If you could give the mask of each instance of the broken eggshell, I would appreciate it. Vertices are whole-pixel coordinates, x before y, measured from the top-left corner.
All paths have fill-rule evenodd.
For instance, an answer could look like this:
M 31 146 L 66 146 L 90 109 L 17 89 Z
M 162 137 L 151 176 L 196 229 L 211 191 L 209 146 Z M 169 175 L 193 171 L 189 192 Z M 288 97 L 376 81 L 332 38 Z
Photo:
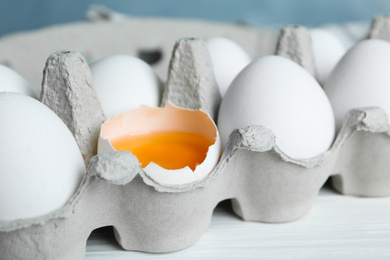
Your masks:
M 209 174 L 218 163 L 221 153 L 221 142 L 218 131 L 214 122 L 208 114 L 200 110 L 194 110 L 179 108 L 169 103 L 163 108 L 155 108 L 146 106 L 142 106 L 138 108 L 122 114 L 108 120 L 102 125 L 98 145 L 98 154 L 115 151 L 117 151 L 112 144 L 113 141 L 127 136 L 136 136 L 141 134 L 161 132 L 180 132 L 201 134 L 214 142 L 208 149 L 204 161 L 197 165 L 194 171 L 187 166 L 180 169 L 166 169 L 157 164 L 152 161 L 147 165 L 142 165 L 144 173 L 157 183 L 169 185 L 190 183 L 198 181 L 202 179 Z

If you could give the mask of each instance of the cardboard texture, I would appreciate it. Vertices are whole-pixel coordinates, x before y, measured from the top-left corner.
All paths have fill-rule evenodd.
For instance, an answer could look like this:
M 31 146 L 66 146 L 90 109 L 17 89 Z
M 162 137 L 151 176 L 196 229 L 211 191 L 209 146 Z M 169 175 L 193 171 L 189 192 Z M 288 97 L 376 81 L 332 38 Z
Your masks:
M 169 67 L 168 79 L 166 83 L 161 106 L 163 106 L 169 102 L 180 107 L 185 107 L 191 109 L 198 109 L 202 108 L 204 112 L 206 112 L 215 120 L 218 111 L 221 98 L 215 78 L 210 55 L 206 50 L 206 46 L 203 40 L 199 39 L 184 39 L 176 42 L 173 50 L 172 57 Z
M 0 259 L 82 259 L 85 252 L 85 243 L 89 235 L 95 228 L 113 225 L 116 239 L 125 250 L 136 250 L 150 252 L 169 252 L 183 249 L 192 245 L 207 231 L 213 210 L 220 201 L 230 199 L 235 213 L 244 220 L 277 223 L 293 221 L 305 216 L 315 202 L 318 192 L 329 176 L 333 175 L 333 182 L 336 189 L 347 194 L 374 196 L 389 195 L 390 177 L 388 172 L 390 148 L 388 117 L 380 107 L 357 109 L 350 111 L 332 147 L 326 152 L 314 158 L 299 160 L 286 156 L 275 144 L 275 137 L 272 131 L 262 126 L 251 126 L 233 131 L 219 163 L 210 174 L 200 181 L 184 185 L 162 185 L 146 175 L 139 165 L 138 159 L 129 152 L 118 152 L 102 154 L 92 157 L 88 164 L 89 156 L 84 157 L 89 169 L 77 192 L 65 207 L 39 218 L 0 222 Z M 93 151 L 95 134 L 99 129 L 103 115 L 89 82 L 89 72 L 84 60 L 77 52 L 58 52 L 49 57 L 44 75 L 42 100 L 55 111 L 64 106 L 69 111 L 77 111 L 71 116 L 66 113 L 57 113 L 73 131 L 81 150 Z M 201 40 L 186 38 L 176 43 L 172 57 L 163 103 L 172 101 L 180 105 L 203 109 L 211 113 L 219 106 L 220 98 L 215 92 L 215 78 L 210 71 L 209 56 Z M 285 53 L 282 46 L 304 46 L 307 42 L 306 31 L 292 29 L 296 45 L 279 44 L 279 53 Z M 312 64 L 312 55 L 301 55 L 301 47 L 297 47 L 300 51 L 291 49 L 289 53 L 295 53 L 302 64 Z M 83 119 L 92 133 L 90 137 L 85 135 Z M 74 97 L 66 94 L 70 88 L 78 94 Z M 0 48 L 13 39 L 5 39 Z M 15 42 L 20 41 L 21 36 L 15 35 Z M 94 112 L 90 121 L 84 118 Z M 46 33 L 38 32 L 38 39 Z M 61 102 L 54 101 L 61 96 Z M 79 75 L 76 80 L 70 78 Z M 28 33 L 27 38 L 34 37 Z
M 288 58 L 299 64 L 307 70 L 311 75 L 317 79 L 317 74 L 314 57 L 314 52 L 311 37 L 309 31 L 305 27 L 301 26 L 287 26 L 282 29 L 279 36 L 277 43 L 276 50 L 275 54 L 281 56 Z
M 390 131 L 388 117 L 385 111 L 378 107 L 369 107 L 360 109 L 352 110 L 347 116 L 344 126 L 339 135 L 340 138 L 346 138 L 345 143 L 340 151 L 333 173 L 336 175 L 332 177 L 332 182 L 335 189 L 343 194 L 361 196 L 390 196 L 390 175 L 389 171 L 390 167 L 390 140 L 389 135 Z
M 382 39 L 383 40 L 390 41 L 390 15 L 380 15 L 378 16 L 377 16 L 373 19 L 371 24 L 371 28 L 368 35 L 368 38 Z
M 91 72 L 84 58 L 79 54 L 64 51 L 52 54 L 48 59 L 44 70 L 41 95 L 41 102 L 53 110 L 56 114 L 60 116 L 71 131 L 77 142 L 87 165 L 92 157 L 97 154 L 97 142 L 99 134 L 99 128 L 105 119 L 101 105 L 96 93 L 93 88 Z

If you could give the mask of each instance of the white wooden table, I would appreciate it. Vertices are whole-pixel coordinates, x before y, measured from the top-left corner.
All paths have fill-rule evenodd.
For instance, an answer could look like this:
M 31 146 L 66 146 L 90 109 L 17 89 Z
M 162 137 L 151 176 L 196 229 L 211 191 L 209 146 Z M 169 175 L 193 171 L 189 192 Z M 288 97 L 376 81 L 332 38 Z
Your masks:
M 339 195 L 326 185 L 320 192 L 317 202 L 309 213 L 302 219 L 295 222 L 282 224 L 269 224 L 249 222 L 244 222 L 234 214 L 226 203 L 216 208 L 209 229 L 196 244 L 182 251 L 165 254 L 154 254 L 139 252 L 131 252 L 123 250 L 115 240 L 111 228 L 104 228 L 93 232 L 87 243 L 87 251 L 85 259 L 91 260 L 104 259 L 238 259 L 353 259 L 368 259 L 372 260 L 385 259 L 390 259 L 390 198 L 363 198 Z

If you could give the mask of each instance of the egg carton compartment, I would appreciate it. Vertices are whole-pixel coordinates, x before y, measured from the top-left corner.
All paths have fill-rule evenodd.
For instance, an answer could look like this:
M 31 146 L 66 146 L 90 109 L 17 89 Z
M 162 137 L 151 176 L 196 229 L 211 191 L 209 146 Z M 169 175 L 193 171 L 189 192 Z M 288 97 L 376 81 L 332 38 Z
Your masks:
M 140 166 L 137 158 L 129 152 L 118 152 L 95 155 L 99 129 L 105 119 L 95 93 L 91 89 L 91 75 L 86 61 L 78 52 L 55 52 L 47 61 L 43 80 L 42 101 L 56 112 L 64 121 L 73 133 L 88 166 L 87 173 L 77 192 L 64 207 L 50 214 L 36 218 L 0 222 L 0 250 L 4 259 L 82 259 L 85 253 L 85 241 L 94 229 L 105 226 L 113 226 L 116 239 L 124 249 L 151 252 L 169 252 L 183 249 L 192 245 L 207 231 L 213 210 L 219 202 L 230 198 L 235 213 L 244 220 L 279 223 L 297 220 L 306 214 L 315 202 L 319 189 L 331 175 L 335 188 L 342 193 L 369 196 L 388 196 L 389 181 L 387 152 L 389 139 L 388 115 L 380 107 L 358 108 L 350 111 L 332 147 L 321 155 L 310 159 L 300 160 L 289 157 L 277 147 L 273 131 L 261 126 L 251 126 L 233 131 L 218 164 L 211 173 L 202 180 L 184 185 L 163 185 L 144 172 Z M 193 109 L 202 109 L 215 117 L 220 98 L 216 93 L 215 79 L 211 69 L 209 56 L 202 40 L 188 38 L 177 41 L 172 55 L 162 105 L 168 102 Z M 310 39 L 305 28 L 292 26 L 282 30 L 276 50 L 277 54 L 287 56 L 303 66 L 315 76 L 315 69 L 310 52 Z M 191 54 L 179 59 L 182 52 Z M 196 91 L 186 91 L 187 87 Z

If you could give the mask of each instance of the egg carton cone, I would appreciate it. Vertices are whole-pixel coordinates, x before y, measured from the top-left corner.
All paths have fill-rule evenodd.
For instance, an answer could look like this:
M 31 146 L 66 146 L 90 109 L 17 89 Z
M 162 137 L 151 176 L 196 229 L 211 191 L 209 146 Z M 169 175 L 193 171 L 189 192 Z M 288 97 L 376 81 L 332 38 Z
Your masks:
M 318 156 L 308 159 L 294 159 L 283 153 L 275 143 L 275 133 L 263 126 L 251 126 L 234 130 L 231 134 L 219 162 L 212 172 L 201 180 L 187 184 L 168 185 L 160 183 L 143 171 L 137 158 L 129 152 L 113 152 L 92 156 L 96 148 L 96 134 L 105 118 L 90 80 L 90 72 L 84 57 L 76 52 L 63 51 L 52 54 L 47 61 L 44 73 L 41 100 L 61 117 L 72 132 L 83 154 L 88 170 L 77 192 L 65 206 L 55 212 L 36 218 L 0 222 L 0 259 L 84 259 L 86 241 L 93 230 L 105 226 L 113 226 L 116 239 L 123 249 L 158 253 L 177 251 L 191 246 L 207 231 L 214 208 L 223 200 L 231 200 L 234 212 L 245 221 L 280 223 L 294 221 L 306 215 L 316 200 L 318 192 L 329 176 L 333 175 L 335 187 L 343 192 L 346 186 L 361 191 L 353 179 L 359 179 L 350 168 L 353 160 L 359 160 L 362 166 L 369 167 L 377 157 L 364 158 L 355 157 L 357 147 L 362 145 L 363 140 L 367 140 L 366 146 L 374 141 L 384 148 L 388 139 L 388 122 L 386 113 L 380 107 L 360 108 L 349 111 L 343 126 L 331 148 Z M 208 52 L 203 41 L 197 38 L 184 38 L 176 42 L 171 58 L 162 105 L 168 102 L 193 109 L 202 109 L 217 119 L 216 108 L 220 102 Z M 282 30 L 275 53 L 289 55 L 315 76 L 309 33 L 304 27 L 290 26 Z M 387 152 L 377 148 L 379 157 Z M 384 157 L 381 168 L 388 161 Z M 345 175 L 346 168 L 352 173 Z M 285 36 L 294 40 L 286 41 Z

